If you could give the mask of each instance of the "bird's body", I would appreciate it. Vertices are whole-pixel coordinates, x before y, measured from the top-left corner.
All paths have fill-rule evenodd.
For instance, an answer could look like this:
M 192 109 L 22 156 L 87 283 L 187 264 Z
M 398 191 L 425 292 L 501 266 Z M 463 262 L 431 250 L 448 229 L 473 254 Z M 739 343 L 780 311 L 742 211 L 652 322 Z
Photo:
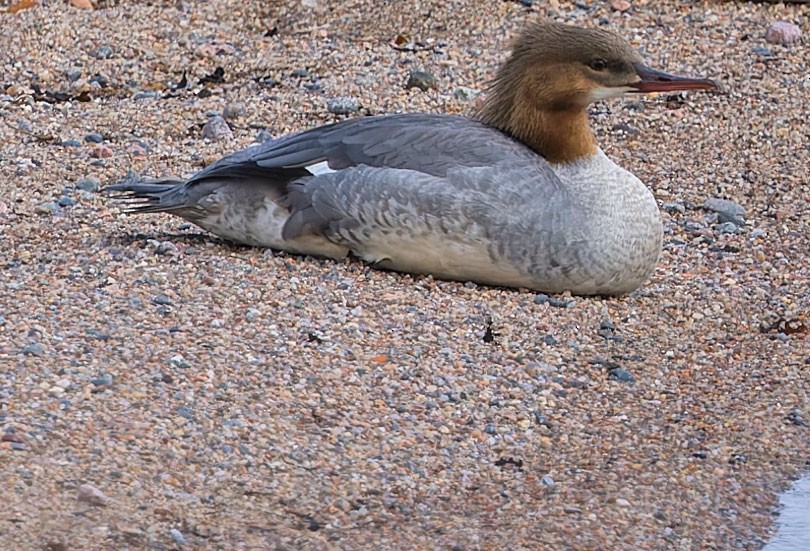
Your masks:
M 406 114 L 353 119 L 308 130 L 243 150 L 221 159 L 185 181 L 169 180 L 111 185 L 112 190 L 126 193 L 133 212 L 172 212 L 217 235 L 239 243 L 338 259 L 352 254 L 376 266 L 403 272 L 431 274 L 440 278 L 578 294 L 624 294 L 643 284 L 654 268 L 661 250 L 662 226 L 656 202 L 650 191 L 633 175 L 611 161 L 596 146 L 584 111 L 589 102 L 610 95 L 600 82 L 573 95 L 563 87 L 538 101 L 532 94 L 537 88 L 536 52 L 515 67 L 521 41 L 500 74 L 478 119 L 444 115 Z M 564 35 L 573 28 L 543 22 L 521 36 L 533 40 L 542 28 Z M 681 88 L 662 83 L 658 89 L 708 88 L 707 81 L 683 79 Z M 633 70 L 630 82 L 620 81 L 616 95 L 644 80 Z M 615 35 L 594 30 L 602 40 L 616 40 Z M 620 55 L 631 56 L 629 47 L 619 41 Z M 572 61 L 551 59 L 548 68 Z M 561 77 L 545 76 L 553 84 Z

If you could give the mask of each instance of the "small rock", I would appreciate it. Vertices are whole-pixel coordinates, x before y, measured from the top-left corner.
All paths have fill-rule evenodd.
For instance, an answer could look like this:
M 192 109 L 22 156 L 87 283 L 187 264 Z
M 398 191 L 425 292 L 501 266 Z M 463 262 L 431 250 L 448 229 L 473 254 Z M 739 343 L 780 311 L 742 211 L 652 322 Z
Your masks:
M 95 192 L 99 190 L 100 186 L 100 179 L 93 177 L 85 177 L 87 178 L 82 178 L 76 181 L 74 187 L 79 190 L 90 192 Z
M 80 141 L 75 139 L 69 139 L 61 142 L 62 147 L 81 147 L 81 144 L 82 145 Z
M 3 433 L 2 437 L 0 437 L 0 441 L 4 442 L 19 443 L 25 444 L 25 440 L 22 436 L 15 432 L 6 431 L 8 432 Z
M 82 73 L 80 70 L 76 69 L 70 69 L 66 71 L 65 75 L 68 81 L 70 82 L 74 82 L 80 78 L 81 78 Z
M 91 379 L 90 382 L 95 386 L 110 386 L 113 382 L 113 376 L 110 374 L 103 374 L 98 377 Z
M 631 504 L 630 503 L 629 501 L 623 498 L 617 498 L 615 501 L 616 504 L 623 507 L 627 507 Z
M 261 313 L 258 309 L 254 308 L 248 308 L 247 313 L 246 311 L 245 317 L 247 321 L 252 322 L 256 321 L 261 315 Z
M 612 130 L 616 132 L 622 132 L 629 135 L 636 135 L 640 133 L 640 129 L 632 124 L 622 122 L 612 125 Z
M 421 71 L 412 70 L 409 75 L 409 77 L 405 87 L 406 89 L 417 88 L 423 91 L 427 91 L 431 89 L 438 89 L 438 80 L 432 73 Z
M 253 140 L 258 143 L 266 143 L 274 140 L 275 139 L 273 135 L 269 130 L 265 129 L 261 129 Z
M 151 302 L 156 305 L 171 305 L 172 303 L 170 298 L 164 294 L 159 294 L 152 297 Z
M 73 206 L 76 204 L 76 200 L 70 197 L 61 197 L 57 202 L 57 204 L 61 207 L 66 207 Z
M 469 87 L 460 86 L 456 88 L 453 94 L 455 99 L 465 102 L 469 102 L 475 100 L 481 93 L 480 91 Z
M 109 158 L 114 155 L 113 151 L 105 145 L 98 145 L 92 149 L 90 153 L 90 156 L 97 159 Z
M 40 356 L 44 355 L 44 350 L 42 346 L 38 343 L 29 343 L 22 348 L 22 355 L 41 357 Z
M 84 138 L 85 142 L 96 143 L 100 143 L 104 141 L 104 137 L 100 134 L 98 133 L 88 133 Z
M 191 364 L 181 355 L 175 355 L 169 359 L 169 364 L 175 367 L 182 369 L 187 369 L 191 367 Z
M 223 110 L 222 116 L 226 119 L 237 119 L 243 116 L 246 112 L 245 105 L 239 102 L 234 102 L 227 104 Z
M 773 54 L 769 48 L 758 46 L 752 48 L 753 53 L 765 57 L 769 57 Z
M 535 420 L 539 425 L 544 426 L 550 428 L 551 426 L 551 421 L 542 413 L 538 411 L 534 411 Z
M 550 487 L 554 486 L 555 483 L 552 477 L 548 475 L 544 475 L 541 479 L 541 482 L 546 486 Z
M 297 69 L 292 72 L 292 76 L 294 76 L 302 78 L 306 78 L 310 76 L 309 70 L 305 69 Z
M 617 367 L 609 371 L 609 379 L 616 380 L 622 382 L 630 383 L 635 382 L 635 378 L 630 372 L 623 368 Z
M 109 86 L 109 82 L 106 77 L 102 75 L 97 74 L 90 77 L 89 82 L 93 87 L 100 88 L 106 88 Z
M 129 156 L 133 159 L 138 160 L 144 160 L 147 158 L 149 149 L 148 144 L 141 141 L 131 141 L 127 147 L 127 152 Z
M 133 100 L 152 99 L 156 99 L 160 98 L 160 93 L 156 91 L 148 90 L 144 91 L 139 91 L 133 94 L 132 98 Z
M 346 115 L 358 111 L 360 107 L 358 101 L 349 97 L 335 97 L 327 101 L 327 110 L 331 113 L 339 115 Z
M 789 422 L 796 426 L 806 426 L 806 422 L 803 415 L 802 411 L 798 408 L 792 408 L 789 413 L 787 417 Z
M 178 546 L 183 547 L 189 545 L 183 534 L 178 530 L 173 528 L 168 531 L 170 535 L 174 541 Z
M 576 301 L 572 300 L 563 300 L 555 297 L 551 297 L 548 295 L 543 293 L 539 293 L 535 295 L 534 304 L 542 304 L 547 303 L 551 306 L 561 308 L 566 308 L 573 307 Z
M 662 204 L 662 210 L 669 213 L 681 213 L 681 214 L 685 212 L 685 208 L 683 204 L 679 203 L 671 202 Z
M 615 11 L 624 12 L 631 8 L 631 3 L 627 0 L 611 0 L 610 4 L 611 8 Z
M 90 484 L 85 483 L 80 486 L 78 490 L 77 499 L 95 506 L 105 506 L 109 503 L 109 499 L 101 490 Z
M 106 59 L 110 58 L 113 54 L 113 49 L 111 45 L 102 45 L 93 54 L 95 58 L 100 59 Z
M 792 45 L 801 41 L 801 30 L 797 25 L 782 21 L 778 21 L 771 24 L 766 32 L 765 39 L 767 43 L 787 46 Z
M 749 236 L 752 238 L 763 238 L 767 236 L 766 231 L 760 228 L 755 228 L 750 232 Z
M 715 226 L 715 231 L 722 234 L 734 234 L 739 233 L 740 229 L 738 225 L 732 222 L 724 222 Z
M 171 256 L 175 257 L 180 256 L 180 252 L 176 245 L 170 241 L 160 241 L 149 239 L 147 244 L 156 254 L 166 256 Z M 168 298 L 163 295 L 159 295 L 152 300 L 156 304 L 171 304 Z M 164 299 L 168 301 L 164 303 L 159 301 Z
M 53 214 L 59 211 L 60 207 L 56 201 L 49 201 L 38 204 L 34 209 L 36 213 L 41 214 Z
M 746 213 L 744 208 L 731 200 L 719 198 L 708 198 L 703 205 L 703 209 L 718 213 L 718 220 L 720 223 L 731 222 L 739 226 L 745 226 L 744 220 Z
M 207 121 L 202 130 L 202 137 L 210 140 L 217 141 L 224 139 L 233 139 L 233 134 L 228 124 L 224 118 L 220 116 L 214 116 Z

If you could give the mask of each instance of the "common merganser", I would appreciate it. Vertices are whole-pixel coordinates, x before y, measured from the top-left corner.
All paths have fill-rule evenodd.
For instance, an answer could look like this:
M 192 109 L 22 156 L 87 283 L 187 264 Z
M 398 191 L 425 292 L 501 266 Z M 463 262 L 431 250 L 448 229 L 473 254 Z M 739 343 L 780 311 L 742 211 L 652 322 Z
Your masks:
M 662 221 L 652 192 L 632 174 L 614 163 L 598 148 L 588 120 L 588 104 L 629 93 L 714 89 L 710 80 L 671 75 L 647 68 L 628 42 L 607 30 L 579 28 L 540 20 L 528 25 L 516 40 L 511 55 L 498 72 L 475 118 L 435 114 L 400 114 L 351 119 L 300 132 L 242 150 L 218 160 L 187 180 L 166 179 L 109 185 L 130 213 L 170 212 L 232 242 L 336 259 L 353 254 L 375 267 L 498 286 L 524 287 L 548 293 L 569 292 L 581 295 L 621 295 L 635 290 L 648 278 L 658 262 L 662 245 Z

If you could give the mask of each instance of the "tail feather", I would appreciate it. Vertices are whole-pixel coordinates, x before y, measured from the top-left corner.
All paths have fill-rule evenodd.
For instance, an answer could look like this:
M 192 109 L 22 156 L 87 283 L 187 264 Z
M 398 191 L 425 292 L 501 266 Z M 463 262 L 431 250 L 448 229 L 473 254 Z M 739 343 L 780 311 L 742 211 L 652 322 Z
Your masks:
M 150 181 L 140 182 L 126 181 L 108 186 L 104 189 L 104 193 L 110 193 L 113 200 L 125 213 L 143 213 L 168 212 L 188 208 L 187 194 L 183 193 L 184 180 L 172 179 L 161 179 Z

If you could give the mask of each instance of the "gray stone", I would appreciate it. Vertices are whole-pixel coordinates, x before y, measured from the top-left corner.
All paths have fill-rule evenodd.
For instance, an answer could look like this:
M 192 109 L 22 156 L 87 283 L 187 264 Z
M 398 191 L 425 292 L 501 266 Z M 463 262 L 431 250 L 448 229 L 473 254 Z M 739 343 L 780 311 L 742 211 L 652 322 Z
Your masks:
M 346 115 L 358 111 L 360 107 L 358 101 L 349 97 L 335 97 L 327 101 L 327 110 L 331 113 L 341 115 Z

